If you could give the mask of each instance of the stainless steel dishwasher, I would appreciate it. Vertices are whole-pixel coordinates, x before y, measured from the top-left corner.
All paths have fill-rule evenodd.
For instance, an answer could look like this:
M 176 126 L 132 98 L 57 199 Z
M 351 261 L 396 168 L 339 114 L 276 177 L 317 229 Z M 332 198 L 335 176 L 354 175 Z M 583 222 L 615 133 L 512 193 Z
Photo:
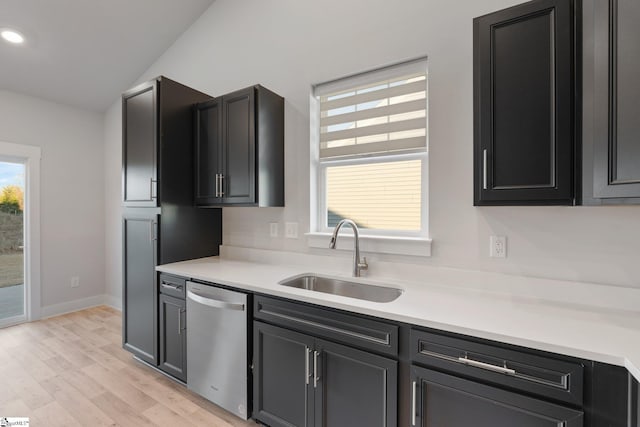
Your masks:
M 227 410 L 244 419 L 248 419 L 247 396 L 248 379 L 247 348 L 247 295 L 241 293 L 188 281 L 186 294 L 187 316 L 187 384 L 188 388 Z

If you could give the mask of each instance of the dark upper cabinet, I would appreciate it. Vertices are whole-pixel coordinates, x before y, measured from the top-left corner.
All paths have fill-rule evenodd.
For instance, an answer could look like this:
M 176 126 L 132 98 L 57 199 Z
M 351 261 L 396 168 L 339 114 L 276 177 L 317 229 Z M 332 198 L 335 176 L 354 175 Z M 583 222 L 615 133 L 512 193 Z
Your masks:
M 123 203 L 125 207 L 156 207 L 166 204 L 193 206 L 193 148 L 191 143 L 193 132 L 192 105 L 210 98 L 206 95 L 163 76 L 140 85 L 124 93 L 122 97 L 123 132 Z
M 585 188 L 592 186 L 594 200 L 588 201 L 595 204 L 628 203 L 640 204 L 640 119 L 640 86 L 637 81 L 640 70 L 640 50 L 638 46 L 640 38 L 640 3 L 635 0 L 584 0 L 584 41 L 583 50 L 584 86 L 583 129 L 585 149 L 584 166 Z
M 427 369 L 414 366 L 411 370 L 412 392 L 412 426 L 431 427 L 466 427 L 470 426 L 479 427 L 512 426 L 525 427 L 582 427 L 584 423 L 583 412 L 497 388 Z
M 123 219 L 123 347 L 144 361 L 155 365 L 158 357 L 157 346 L 157 325 L 156 321 L 157 295 L 155 291 L 156 283 L 156 275 L 155 268 L 158 263 L 158 228 L 159 216 L 155 210 L 133 212 L 126 212 Z
M 195 201 L 198 206 L 244 205 L 249 206 L 284 206 L 284 99 L 260 85 L 254 86 L 198 104 L 195 108 L 196 114 L 196 136 L 195 140 L 196 172 Z
M 474 205 L 568 204 L 574 204 L 575 115 L 574 86 L 576 82 L 574 62 L 574 5 L 572 0 L 536 0 L 474 19 Z
M 159 368 L 166 372 L 181 380 L 186 382 L 186 347 L 186 305 L 185 300 L 173 297 L 167 294 L 161 293 L 159 297 L 158 315 L 159 325 Z

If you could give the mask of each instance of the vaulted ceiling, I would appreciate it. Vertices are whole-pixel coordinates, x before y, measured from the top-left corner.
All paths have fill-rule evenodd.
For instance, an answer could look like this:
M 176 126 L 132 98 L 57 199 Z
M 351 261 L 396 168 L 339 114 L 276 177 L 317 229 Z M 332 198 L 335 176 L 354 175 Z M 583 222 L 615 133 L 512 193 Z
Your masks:
M 12 45 L 0 39 L 0 89 L 23 93 L 56 102 L 95 111 L 104 111 L 198 18 L 215 0 L 0 0 L 0 28 L 13 28 L 24 34 L 26 41 L 21 45 Z

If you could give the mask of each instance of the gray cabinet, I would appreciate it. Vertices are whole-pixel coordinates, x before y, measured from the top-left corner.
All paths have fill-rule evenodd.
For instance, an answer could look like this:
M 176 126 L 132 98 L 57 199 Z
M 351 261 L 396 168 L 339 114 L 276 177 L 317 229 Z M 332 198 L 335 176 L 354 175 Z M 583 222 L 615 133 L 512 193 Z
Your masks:
M 637 82 L 637 77 L 640 72 L 640 51 L 637 46 L 640 35 L 640 4 L 635 0 L 609 0 L 605 1 L 585 0 L 583 4 L 584 10 L 584 41 L 583 52 L 584 94 L 583 121 L 585 194 L 592 188 L 593 199 L 589 202 L 596 204 L 629 203 L 640 203 L 640 108 L 640 87 Z
M 196 121 L 195 127 L 196 167 L 195 203 L 199 206 L 247 205 L 252 206 L 284 206 L 284 102 L 283 98 L 261 86 L 257 85 L 200 103 L 195 107 Z
M 566 204 L 574 204 L 575 117 L 574 84 L 574 6 L 572 0 L 535 0 L 474 19 L 474 205 Z
M 143 360 L 155 365 L 157 361 L 157 320 L 156 311 L 157 307 L 156 280 L 155 268 L 158 260 L 158 225 L 159 217 L 156 210 L 139 210 L 135 212 L 127 211 L 123 218 L 123 283 L 123 344 L 124 348 Z
M 158 84 L 155 80 L 139 86 L 123 95 L 122 101 L 123 121 L 123 201 L 126 206 L 149 207 L 157 207 L 157 119 L 156 108 Z
M 346 426 L 363 425 L 372 426 L 397 426 L 397 362 L 387 358 L 261 322 L 254 322 L 254 418 L 271 426 Z
M 414 366 L 411 371 L 411 377 L 413 390 L 412 399 L 412 426 L 431 427 L 466 427 L 470 426 L 479 427 L 511 426 L 526 427 L 583 427 L 583 412 L 497 388 L 427 369 Z
M 254 390 L 253 417 L 258 420 L 272 427 L 281 426 L 292 426 L 305 427 L 314 425 L 313 414 L 314 404 L 310 360 L 315 338 L 310 336 L 260 322 L 254 322 Z
M 146 362 L 156 366 L 159 362 L 169 371 L 179 364 L 174 354 L 162 353 L 166 360 L 159 361 L 158 314 L 157 265 L 218 254 L 222 234 L 221 209 L 199 209 L 194 206 L 193 197 L 194 180 L 193 171 L 193 105 L 210 97 L 164 77 L 159 77 L 125 92 L 122 97 L 123 139 L 122 180 L 123 214 L 123 347 Z M 182 378 L 184 371 L 178 367 L 172 374 Z M 173 310 L 173 306 L 165 304 L 162 309 Z M 172 315 L 163 320 L 176 319 Z M 167 331 L 176 329 L 170 326 Z
M 158 311 L 159 327 L 159 368 L 179 379 L 186 382 L 187 378 L 186 353 L 187 349 L 186 332 L 186 304 L 184 298 L 177 298 L 165 293 L 160 293 Z M 173 285 L 167 284 L 161 279 L 161 292 L 163 291 L 162 285 L 169 287 Z
M 398 355 L 398 327 L 388 323 L 290 301 L 256 296 L 254 303 L 254 402 L 253 418 L 270 426 L 350 426 L 357 425 L 393 427 L 397 425 L 398 362 L 390 358 Z

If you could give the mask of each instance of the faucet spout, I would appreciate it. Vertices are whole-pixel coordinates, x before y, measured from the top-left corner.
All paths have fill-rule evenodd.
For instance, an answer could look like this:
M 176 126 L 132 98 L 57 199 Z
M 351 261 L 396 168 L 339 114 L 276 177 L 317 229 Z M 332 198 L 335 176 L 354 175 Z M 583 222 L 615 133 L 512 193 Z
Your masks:
M 360 277 L 361 273 L 361 270 L 365 270 L 368 269 L 368 265 L 366 261 L 366 256 L 362 261 L 360 260 L 359 241 L 359 233 L 358 228 L 355 222 L 349 219 L 343 219 L 338 223 L 334 229 L 330 242 L 329 247 L 331 249 L 335 249 L 339 232 L 341 228 L 345 225 L 349 225 L 353 229 L 354 235 L 354 241 L 353 274 L 354 277 Z

